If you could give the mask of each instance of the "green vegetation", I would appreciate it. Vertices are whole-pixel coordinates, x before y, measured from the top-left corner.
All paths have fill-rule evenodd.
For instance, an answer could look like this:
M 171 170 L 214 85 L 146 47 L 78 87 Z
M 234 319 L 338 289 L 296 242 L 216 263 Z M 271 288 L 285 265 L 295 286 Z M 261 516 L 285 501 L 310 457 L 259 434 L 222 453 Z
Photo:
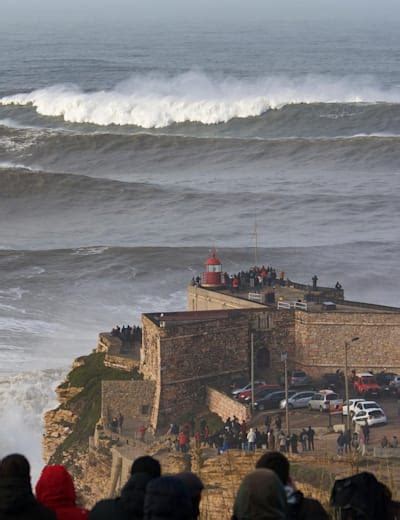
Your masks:
M 74 426 L 73 431 L 58 448 L 52 458 L 53 463 L 61 460 L 62 453 L 72 447 L 86 446 L 90 435 L 92 435 L 96 424 L 100 418 L 101 408 L 101 381 L 110 380 L 137 380 L 141 378 L 137 371 L 131 372 L 125 372 L 104 366 L 105 353 L 93 353 L 86 357 L 83 365 L 72 370 L 68 376 L 68 380 L 69 386 L 82 388 L 81 392 L 62 405 L 60 408 L 69 409 L 80 418 Z

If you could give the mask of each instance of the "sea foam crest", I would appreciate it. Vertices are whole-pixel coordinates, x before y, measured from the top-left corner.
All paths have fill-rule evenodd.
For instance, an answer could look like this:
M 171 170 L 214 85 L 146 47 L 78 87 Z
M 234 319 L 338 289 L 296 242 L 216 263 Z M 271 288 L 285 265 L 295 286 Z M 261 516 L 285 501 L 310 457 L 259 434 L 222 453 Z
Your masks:
M 266 77 L 255 80 L 226 77 L 212 77 L 200 71 L 190 71 L 173 77 L 157 74 L 134 76 L 109 90 L 86 92 L 74 85 L 56 85 L 26 93 L 3 97 L 0 101 L 2 105 L 33 105 L 41 115 L 62 117 L 66 121 L 78 123 L 91 123 L 99 125 L 134 125 L 145 128 L 159 128 L 168 126 L 174 123 L 193 122 L 212 124 L 226 122 L 234 118 L 243 118 L 260 115 L 269 109 L 280 108 L 288 104 L 311 103 L 351 103 L 364 102 L 368 103 L 383 102 L 400 103 L 400 91 L 392 89 L 383 89 L 372 78 L 338 78 L 311 75 L 300 78 L 276 77 Z

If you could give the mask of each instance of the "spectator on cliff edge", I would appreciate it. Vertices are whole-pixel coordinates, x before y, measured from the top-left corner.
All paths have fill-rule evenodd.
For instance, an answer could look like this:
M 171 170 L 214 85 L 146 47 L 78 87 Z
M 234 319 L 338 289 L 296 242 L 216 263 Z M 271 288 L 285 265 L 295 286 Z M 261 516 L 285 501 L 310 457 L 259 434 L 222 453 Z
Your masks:
M 87 520 L 88 516 L 88 511 L 76 505 L 76 496 L 74 484 L 71 476 L 64 466 L 60 465 L 49 465 L 44 467 L 36 486 L 36 495 L 37 499 L 41 504 L 55 512 L 58 520 Z
M 30 473 L 30 466 L 28 461 L 23 455 L 17 454 L 12 454 L 3 458 L 0 463 L 0 518 L 14 520 L 56 520 L 56 516 L 54 512 L 40 504 L 35 498 L 32 492 Z
M 124 417 L 122 413 L 120 412 L 119 411 L 118 418 L 118 426 L 119 434 L 122 435 L 122 430 L 124 421 Z
M 314 444 L 315 430 L 310 426 L 309 426 L 307 431 L 308 449 L 310 451 L 314 451 Z
M 144 513 L 144 503 L 147 486 L 149 482 L 161 476 L 161 467 L 159 462 L 155 459 L 149 456 L 143 456 L 136 459 L 133 463 L 131 469 L 131 476 L 121 491 L 121 496 L 115 499 L 108 499 L 99 501 L 94 507 L 89 515 L 89 520 L 142 520 Z
M 303 493 L 297 490 L 295 485 L 290 476 L 290 467 L 288 459 L 282 453 L 276 452 L 268 452 L 261 456 L 256 464 L 256 468 L 265 468 L 273 471 L 277 476 L 283 485 L 286 493 L 288 512 L 287 519 L 306 520 L 329 520 L 329 516 L 320 503 L 314 499 L 304 497 Z

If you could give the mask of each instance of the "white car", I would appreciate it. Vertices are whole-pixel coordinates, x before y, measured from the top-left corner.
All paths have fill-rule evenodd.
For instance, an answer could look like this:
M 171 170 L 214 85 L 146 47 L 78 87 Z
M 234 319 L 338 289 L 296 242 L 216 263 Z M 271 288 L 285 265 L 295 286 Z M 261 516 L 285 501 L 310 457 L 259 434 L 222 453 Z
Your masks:
M 306 408 L 311 398 L 315 395 L 315 391 L 301 391 L 303 392 L 298 392 L 288 398 L 288 409 L 299 408 Z M 283 409 L 286 407 L 286 399 L 283 399 L 280 403 L 280 408 Z
M 378 425 L 387 423 L 387 418 L 382 409 L 378 408 L 357 412 L 353 417 L 352 421 L 356 424 L 364 425 L 366 422 L 370 426 Z
M 354 414 L 356 414 L 361 411 L 366 411 L 374 409 L 379 409 L 383 412 L 382 408 L 379 404 L 374 401 L 368 401 L 364 400 L 359 402 L 354 406 Z
M 343 404 L 343 400 L 339 398 L 338 394 L 330 390 L 320 390 L 319 392 L 315 393 L 308 403 L 308 408 L 311 410 L 318 410 L 322 412 L 331 410 L 341 406 Z
M 360 402 L 362 402 L 366 400 L 362 398 L 355 398 L 353 399 L 349 399 L 349 403 L 348 405 L 346 400 L 344 404 L 342 411 L 343 416 L 347 416 L 350 411 L 350 415 L 353 415 L 355 410 L 355 406 Z

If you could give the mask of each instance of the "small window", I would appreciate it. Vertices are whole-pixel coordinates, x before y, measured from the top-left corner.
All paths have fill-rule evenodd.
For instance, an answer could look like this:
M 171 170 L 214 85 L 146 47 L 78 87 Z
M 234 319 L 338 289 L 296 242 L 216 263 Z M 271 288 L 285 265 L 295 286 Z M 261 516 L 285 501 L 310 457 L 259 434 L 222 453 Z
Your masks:
M 149 405 L 142 405 L 141 408 L 141 414 L 144 415 L 149 415 L 150 407 Z

